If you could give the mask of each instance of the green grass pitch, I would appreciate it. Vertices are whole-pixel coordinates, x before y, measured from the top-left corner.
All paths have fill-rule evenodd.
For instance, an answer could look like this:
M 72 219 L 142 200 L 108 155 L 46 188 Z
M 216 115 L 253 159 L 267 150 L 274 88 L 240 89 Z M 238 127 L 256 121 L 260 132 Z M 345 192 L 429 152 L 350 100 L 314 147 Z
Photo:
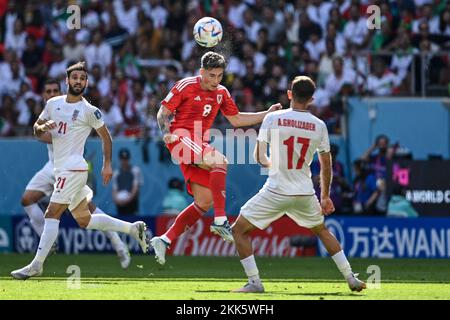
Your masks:
M 353 270 L 360 273 L 360 278 L 366 281 L 370 274 L 366 273 L 369 265 L 378 265 L 381 271 L 381 289 L 368 289 L 360 293 L 351 292 L 330 258 L 269 258 L 257 257 L 257 261 L 266 290 L 264 294 L 236 294 L 229 291 L 245 284 L 246 279 L 237 257 L 175 257 L 169 256 L 165 266 L 159 266 L 155 261 L 153 256 L 133 255 L 130 267 L 126 270 L 121 270 L 116 255 L 52 255 L 46 263 L 43 276 L 25 281 L 14 280 L 9 276 L 10 271 L 22 267 L 31 261 L 31 255 L 9 254 L 0 254 L 0 299 L 94 299 L 203 300 L 259 300 L 348 299 L 358 300 L 389 299 L 450 299 L 450 273 L 449 260 L 382 259 L 351 259 Z M 71 275 L 65 272 L 70 265 L 79 265 L 81 272 L 80 289 L 69 288 L 67 278 Z

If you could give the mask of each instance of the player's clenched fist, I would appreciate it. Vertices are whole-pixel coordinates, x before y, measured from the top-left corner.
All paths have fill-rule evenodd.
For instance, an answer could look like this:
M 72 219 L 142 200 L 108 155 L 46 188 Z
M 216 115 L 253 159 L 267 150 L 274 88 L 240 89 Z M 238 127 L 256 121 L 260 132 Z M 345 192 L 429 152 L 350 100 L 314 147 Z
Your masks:
M 268 112 L 272 112 L 282 109 L 282 105 L 279 103 L 272 105 L 271 106 L 268 110 Z
M 106 185 L 108 184 L 112 177 L 113 173 L 111 165 L 104 165 L 102 169 L 102 172 L 103 184 Z
M 175 142 L 179 140 L 179 137 L 177 135 L 168 133 L 163 136 L 163 140 L 166 144 L 170 144 Z
M 334 205 L 331 199 L 332 198 L 326 197 L 328 198 L 322 198 L 320 202 L 321 207 L 322 211 L 322 214 L 326 216 L 329 215 L 335 211 Z
M 49 131 L 57 127 L 56 122 L 52 120 L 49 120 L 45 122 L 41 127 L 41 131 L 45 132 L 48 131 Z

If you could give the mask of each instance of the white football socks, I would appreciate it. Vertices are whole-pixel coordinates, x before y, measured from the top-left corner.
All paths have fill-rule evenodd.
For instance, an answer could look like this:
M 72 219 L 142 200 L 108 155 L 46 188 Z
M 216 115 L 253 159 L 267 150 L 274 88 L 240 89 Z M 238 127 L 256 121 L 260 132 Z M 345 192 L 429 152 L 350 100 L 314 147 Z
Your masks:
M 254 256 L 255 255 L 251 255 L 251 256 L 241 260 L 240 261 L 243 267 L 248 278 L 251 283 L 256 283 L 260 282 L 259 273 Z
M 339 251 L 339 252 L 332 256 L 332 258 L 336 264 L 338 269 L 343 275 L 346 279 L 349 278 L 352 274 L 352 270 L 350 265 L 343 251 L 344 250 Z
M 219 217 L 215 217 L 214 220 L 214 224 L 218 225 L 222 225 L 227 221 L 227 217 L 225 216 L 221 216 Z
M 24 206 L 24 209 L 28 215 L 30 220 L 30 222 L 33 228 L 38 235 L 41 236 L 43 232 L 45 222 L 44 213 L 41 209 L 38 204 L 34 203 L 28 206 Z
M 171 241 L 170 240 L 166 235 L 165 233 L 164 235 L 160 236 L 160 240 L 161 239 L 166 242 L 166 243 L 171 244 Z
M 58 235 L 60 221 L 57 219 L 45 218 L 45 222 L 42 234 L 41 235 L 37 251 L 34 259 L 31 264 L 37 265 L 36 264 L 40 267 L 42 266 L 53 244 L 56 240 Z
M 124 233 L 129 234 L 133 225 L 132 223 L 126 222 L 112 217 L 105 214 L 92 214 L 87 229 L 94 229 L 104 231 L 115 231 Z
M 111 244 L 115 251 L 121 250 L 122 249 L 126 246 L 122 240 L 121 239 L 117 232 L 113 231 L 104 231 L 105 235 L 107 236 L 111 243 Z M 98 206 L 92 214 L 105 214 Z

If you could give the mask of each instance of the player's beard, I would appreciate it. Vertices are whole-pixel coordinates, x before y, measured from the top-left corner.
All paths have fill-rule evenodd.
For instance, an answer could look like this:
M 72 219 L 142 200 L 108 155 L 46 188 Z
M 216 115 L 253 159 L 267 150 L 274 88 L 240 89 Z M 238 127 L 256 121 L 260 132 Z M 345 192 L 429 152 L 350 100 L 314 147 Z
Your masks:
M 69 94 L 70 94 L 74 96 L 78 96 L 82 95 L 85 89 L 85 86 L 77 87 L 71 86 L 69 83 L 68 88 L 69 86 L 68 90 Z

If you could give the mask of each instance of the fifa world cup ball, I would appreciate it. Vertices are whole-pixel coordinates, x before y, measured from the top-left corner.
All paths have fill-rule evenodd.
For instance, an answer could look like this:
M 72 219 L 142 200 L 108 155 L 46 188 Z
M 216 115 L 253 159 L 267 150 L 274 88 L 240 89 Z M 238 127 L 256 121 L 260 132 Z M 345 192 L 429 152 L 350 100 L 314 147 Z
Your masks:
M 204 17 L 199 20 L 196 23 L 193 30 L 194 40 L 200 45 L 204 47 L 212 47 L 218 44 L 221 40 L 223 35 L 223 31 L 221 23 L 217 19 L 210 17 Z

